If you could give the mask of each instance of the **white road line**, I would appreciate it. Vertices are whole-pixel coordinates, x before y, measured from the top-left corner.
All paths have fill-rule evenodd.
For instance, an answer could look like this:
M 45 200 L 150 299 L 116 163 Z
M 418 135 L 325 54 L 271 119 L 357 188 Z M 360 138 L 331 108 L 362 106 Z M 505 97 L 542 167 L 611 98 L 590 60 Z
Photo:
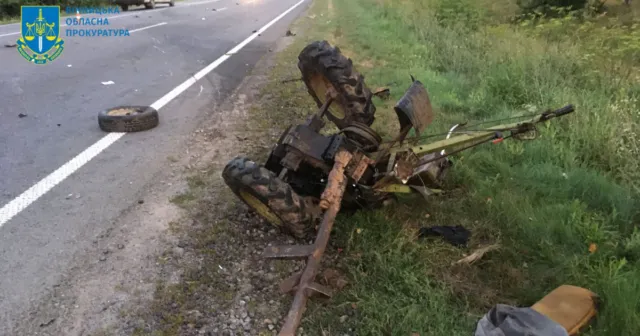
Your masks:
M 147 29 L 159 26 L 165 25 L 168 23 L 166 22 L 163 22 L 149 26 L 144 27 L 135 29 L 129 31 L 129 33 L 131 33 L 144 30 Z
M 20 32 L 14 32 L 12 33 L 0 34 L 0 37 L 15 35 L 22 33 Z
M 69 161 L 55 171 L 38 182 L 33 186 L 5 205 L 0 210 L 0 228 L 10 220 L 58 184 L 71 175 L 96 156 L 126 134 L 127 133 L 110 133 Z M 306 0 L 301 0 L 295 4 L 254 33 L 228 52 L 172 90 L 156 101 L 150 106 L 158 110 L 164 106 L 195 83 L 220 65 L 232 55 L 236 53 L 266 30 L 300 5 Z
M 197 2 L 191 3 L 187 3 L 183 5 L 176 7 L 179 8 L 188 7 L 197 5 L 218 2 L 222 0 L 208 0 L 206 1 Z M 141 11 L 142 12 L 131 13 L 104 17 L 111 20 L 114 19 L 131 16 L 137 15 L 146 13 Z M 0 34 L 0 38 L 1 37 L 16 35 L 21 34 L 19 30 L 18 32 L 14 32 L 10 33 Z M 157 9 L 151 12 L 152 13 L 163 11 L 169 9 L 169 7 L 165 8 Z M 63 23 L 59 27 L 64 27 L 68 25 Z M 62 21 L 68 17 L 60 17 L 61 21 Z M 69 16 L 72 17 L 74 16 Z
M 227 7 L 223 7 L 216 10 L 218 12 L 223 11 L 227 9 Z

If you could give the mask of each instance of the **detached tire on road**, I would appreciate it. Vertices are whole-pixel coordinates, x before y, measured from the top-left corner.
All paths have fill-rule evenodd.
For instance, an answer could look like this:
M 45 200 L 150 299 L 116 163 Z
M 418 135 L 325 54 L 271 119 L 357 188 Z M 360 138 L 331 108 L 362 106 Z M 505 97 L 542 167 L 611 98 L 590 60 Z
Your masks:
M 373 122 L 376 109 L 371 101 L 372 93 L 366 86 L 362 75 L 355 71 L 351 59 L 342 55 L 338 47 L 333 47 L 326 41 L 317 41 L 309 44 L 302 50 L 298 57 L 299 61 L 298 66 L 308 91 L 320 108 L 324 104 L 326 92 L 331 88 L 337 93 L 337 99 L 332 102 L 327 118 L 337 125 L 339 129 L 343 129 L 353 122 L 358 122 L 370 126 Z
M 159 123 L 159 115 L 157 110 L 148 106 L 121 106 L 101 111 L 98 115 L 98 121 L 100 129 L 106 132 L 135 132 L 148 130 L 156 127 Z
M 290 185 L 281 180 L 272 172 L 245 157 L 236 157 L 227 164 L 222 172 L 222 176 L 225 182 L 236 195 L 248 206 L 272 225 L 298 238 L 304 238 L 315 229 L 314 216 L 312 210 L 312 205 L 307 204 L 304 199 L 294 192 Z

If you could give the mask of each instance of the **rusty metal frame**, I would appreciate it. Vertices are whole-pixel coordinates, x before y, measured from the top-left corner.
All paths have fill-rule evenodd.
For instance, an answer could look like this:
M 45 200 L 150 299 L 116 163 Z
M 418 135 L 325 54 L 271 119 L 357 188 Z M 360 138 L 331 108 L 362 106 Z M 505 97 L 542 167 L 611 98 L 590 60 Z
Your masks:
M 320 206 L 325 212 L 316 237 L 314 244 L 310 246 L 295 246 L 271 247 L 262 255 L 267 258 L 284 259 L 307 258 L 307 263 L 302 273 L 294 274 L 281 283 L 280 289 L 284 292 L 295 290 L 294 299 L 283 326 L 279 334 L 281 336 L 294 336 L 306 307 L 307 300 L 314 292 L 327 296 L 332 296 L 331 290 L 319 284 L 314 281 L 320 265 L 320 261 L 325 251 L 335 219 L 339 211 L 348 180 L 345 171 L 353 156 L 349 151 L 341 150 L 335 155 L 333 168 L 329 175 L 326 187 L 321 197 Z

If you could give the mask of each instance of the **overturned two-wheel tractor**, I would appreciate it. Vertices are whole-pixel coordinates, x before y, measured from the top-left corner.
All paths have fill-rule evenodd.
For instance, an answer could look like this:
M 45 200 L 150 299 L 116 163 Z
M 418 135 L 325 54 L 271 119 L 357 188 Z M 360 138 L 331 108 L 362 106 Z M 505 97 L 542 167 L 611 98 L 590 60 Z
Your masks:
M 409 88 L 394 107 L 400 126 L 400 132 L 395 138 L 385 141 L 370 127 L 374 121 L 376 109 L 372 101 L 372 93 L 364 83 L 364 77 L 353 69 L 352 62 L 326 41 L 318 41 L 307 45 L 298 56 L 298 66 L 305 84 L 318 109 L 305 123 L 288 127 L 274 146 L 266 162 L 262 165 L 244 157 L 237 157 L 228 163 L 222 174 L 226 183 L 241 200 L 272 225 L 298 238 L 316 235 L 314 245 L 275 246 L 264 252 L 266 258 L 295 259 L 307 259 L 305 270 L 284 280 L 281 288 L 288 292 L 295 292 L 294 300 L 279 335 L 294 335 L 299 324 L 308 298 L 315 293 L 331 297 L 331 290 L 314 281 L 336 216 L 341 209 L 365 209 L 378 207 L 391 198 L 394 193 L 418 193 L 426 197 L 441 192 L 443 178 L 451 163 L 448 156 L 487 142 L 496 143 L 508 138 L 531 139 L 537 135 L 536 124 L 573 112 L 573 106 L 569 105 L 557 110 L 521 117 L 519 122 L 482 128 L 464 124 L 455 125 L 447 133 L 424 136 L 423 132 L 434 118 L 429 97 L 422 83 L 413 78 Z M 325 118 L 339 128 L 334 134 L 324 135 L 319 132 L 325 125 Z M 425 144 L 425 138 L 437 140 Z M 415 134 L 408 136 L 412 128 Z

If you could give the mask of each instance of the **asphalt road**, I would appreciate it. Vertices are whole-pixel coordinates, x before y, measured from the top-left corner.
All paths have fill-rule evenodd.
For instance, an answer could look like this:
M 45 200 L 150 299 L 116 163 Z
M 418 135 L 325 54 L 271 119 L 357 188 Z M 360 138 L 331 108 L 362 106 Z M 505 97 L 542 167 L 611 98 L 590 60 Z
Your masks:
M 59 58 L 49 64 L 38 66 L 28 62 L 13 48 L 3 47 L 18 40 L 19 25 L 0 26 L 0 177 L 0 207 L 5 205 L 105 136 L 97 124 L 97 111 L 119 105 L 150 105 L 229 51 L 300 0 L 229 0 L 207 1 L 179 1 L 174 8 L 159 4 L 156 10 L 133 10 L 110 19 L 110 29 L 127 28 L 132 34 L 127 37 L 64 37 L 66 48 Z M 161 124 L 151 131 L 128 134 L 121 138 L 5 223 L 0 223 L 0 335 L 4 335 L 24 309 L 39 300 L 68 270 L 70 261 L 87 250 L 92 240 L 105 224 L 111 222 L 139 199 L 145 185 L 153 182 L 154 172 L 162 170 L 168 154 L 176 149 L 184 138 L 206 119 L 209 108 L 226 98 L 299 13 L 307 7 L 302 3 L 200 80 L 160 109 Z M 111 86 L 101 84 L 112 80 Z

